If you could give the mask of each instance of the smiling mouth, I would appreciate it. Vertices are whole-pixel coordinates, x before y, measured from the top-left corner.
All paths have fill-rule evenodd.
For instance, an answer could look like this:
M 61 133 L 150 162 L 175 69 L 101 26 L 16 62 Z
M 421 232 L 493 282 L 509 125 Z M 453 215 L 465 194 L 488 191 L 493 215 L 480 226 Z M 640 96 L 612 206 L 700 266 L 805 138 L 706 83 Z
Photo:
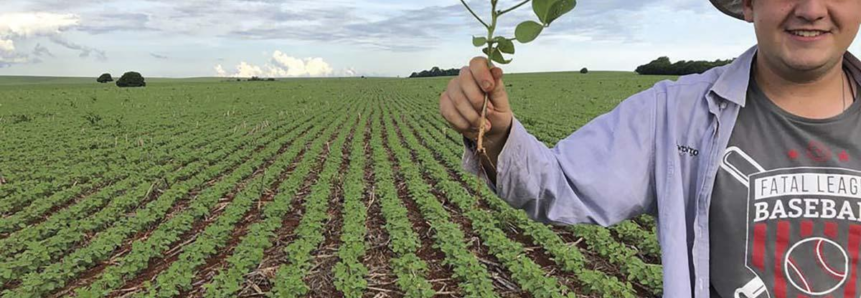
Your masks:
M 814 30 L 787 30 L 787 32 L 794 35 L 802 37 L 816 37 L 830 32 L 826 31 Z

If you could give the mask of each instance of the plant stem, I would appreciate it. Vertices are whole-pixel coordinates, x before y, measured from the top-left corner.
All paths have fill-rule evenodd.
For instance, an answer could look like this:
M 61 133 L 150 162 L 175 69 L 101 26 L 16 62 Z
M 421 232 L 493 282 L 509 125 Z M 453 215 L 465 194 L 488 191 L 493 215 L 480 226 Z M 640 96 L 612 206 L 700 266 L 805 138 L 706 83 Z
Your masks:
M 520 3 L 508 9 L 503 10 L 498 13 L 497 16 L 502 15 L 516 9 L 525 4 L 529 2 L 531 0 L 525 0 Z
M 481 23 L 484 27 L 489 28 L 489 26 L 473 11 L 465 1 L 466 0 L 461 0 L 462 3 L 471 14 Z
M 483 141 L 486 131 L 487 107 L 489 99 L 489 95 L 485 93 L 484 99 L 481 112 L 481 117 L 479 127 L 479 131 L 477 139 L 477 153 L 478 153 L 486 157 L 486 150 L 483 145 Z M 488 43 L 487 52 L 487 59 L 488 69 L 492 69 L 493 65 L 492 60 L 493 49 L 492 44 L 493 36 L 499 14 L 496 10 L 497 0 L 491 0 L 492 6 L 491 12 L 492 16 L 492 21 L 491 26 L 488 27 L 488 34 L 487 39 Z

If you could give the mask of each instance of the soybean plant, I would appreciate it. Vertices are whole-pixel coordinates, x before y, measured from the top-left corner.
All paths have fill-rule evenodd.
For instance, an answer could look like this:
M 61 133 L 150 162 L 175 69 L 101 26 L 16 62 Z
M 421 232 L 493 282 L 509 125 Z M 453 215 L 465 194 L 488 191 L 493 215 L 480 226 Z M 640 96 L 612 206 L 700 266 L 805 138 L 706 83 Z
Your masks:
M 481 47 L 487 58 L 489 68 L 493 68 L 493 61 L 502 64 L 509 64 L 513 59 L 505 59 L 504 54 L 514 55 L 515 51 L 514 40 L 524 44 L 535 40 L 544 29 L 561 16 L 571 11 L 576 5 L 576 0 L 525 0 L 507 9 L 497 10 L 498 0 L 491 0 L 491 20 L 490 25 L 481 19 L 465 1 L 460 0 L 464 6 L 487 31 L 486 36 L 474 36 L 472 41 L 474 46 Z M 532 8 L 539 21 L 526 20 L 516 26 L 513 39 L 494 35 L 500 17 L 523 6 L 531 1 Z M 486 94 L 482 107 L 481 119 L 477 141 L 477 153 L 487 156 L 483 143 L 483 138 L 486 129 L 485 125 L 488 99 Z

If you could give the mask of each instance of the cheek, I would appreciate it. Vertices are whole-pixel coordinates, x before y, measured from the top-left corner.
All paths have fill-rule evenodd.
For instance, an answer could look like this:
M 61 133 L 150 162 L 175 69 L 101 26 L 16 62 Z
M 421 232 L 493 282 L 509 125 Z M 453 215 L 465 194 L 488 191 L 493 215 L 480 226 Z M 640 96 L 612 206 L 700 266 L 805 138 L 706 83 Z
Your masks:
M 787 22 L 793 18 L 795 6 L 794 1 L 768 1 L 768 5 L 763 4 L 760 8 L 757 14 L 757 17 L 762 24 L 765 25 L 768 30 L 772 30 L 774 35 L 778 35 L 782 34 L 787 23 Z M 762 3 L 767 1 L 758 1 Z
M 847 44 L 852 43 L 856 36 L 859 29 L 859 24 L 861 24 L 861 5 L 856 3 L 849 7 L 845 7 L 837 11 L 848 12 L 848 13 L 834 15 L 835 21 L 841 32 L 841 39 L 845 39 Z M 852 1 L 855 2 L 861 2 L 861 1 Z

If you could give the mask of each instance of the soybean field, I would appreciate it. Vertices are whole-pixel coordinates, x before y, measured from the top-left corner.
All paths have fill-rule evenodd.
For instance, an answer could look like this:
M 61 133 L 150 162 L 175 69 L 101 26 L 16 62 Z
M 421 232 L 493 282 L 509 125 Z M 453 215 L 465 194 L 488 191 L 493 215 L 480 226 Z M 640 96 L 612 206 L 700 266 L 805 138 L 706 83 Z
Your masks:
M 18 78 L 0 78 L 0 297 L 654 297 L 662 294 L 660 256 L 654 219 L 645 215 L 609 228 L 584 225 L 558 228 L 529 220 L 524 212 L 511 208 L 477 178 L 461 169 L 462 141 L 439 114 L 438 98 L 450 78 L 405 79 L 379 78 L 284 79 L 273 82 L 239 82 L 215 79 L 156 80 L 144 88 L 123 88 L 82 80 Z M 617 72 L 567 73 L 506 74 L 505 82 L 515 115 L 531 133 L 550 146 L 629 96 L 667 78 Z

